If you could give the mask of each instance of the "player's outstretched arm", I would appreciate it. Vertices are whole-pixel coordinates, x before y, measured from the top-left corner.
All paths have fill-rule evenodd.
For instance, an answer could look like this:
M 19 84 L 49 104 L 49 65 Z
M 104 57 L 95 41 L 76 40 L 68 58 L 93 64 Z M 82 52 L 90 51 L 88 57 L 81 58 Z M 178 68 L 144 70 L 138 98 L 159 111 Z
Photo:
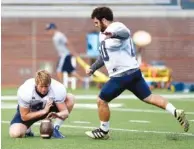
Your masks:
M 106 34 L 106 39 L 111 38 L 115 38 L 124 40 L 128 38 L 129 38 L 130 34 L 129 30 L 125 27 L 118 27 L 118 28 L 111 32 L 104 32 L 105 36 Z
M 62 120 L 65 120 L 67 117 L 68 119 L 69 113 L 67 106 L 66 106 L 65 102 L 59 102 L 61 103 L 56 103 L 57 109 L 58 107 L 59 112 L 55 113 L 57 112 L 53 112 L 49 113 L 48 118 L 58 118 Z
M 104 66 L 104 62 L 101 56 L 100 55 L 94 63 L 93 63 L 89 69 L 91 70 L 91 74 L 93 74 L 95 71 L 103 66 Z

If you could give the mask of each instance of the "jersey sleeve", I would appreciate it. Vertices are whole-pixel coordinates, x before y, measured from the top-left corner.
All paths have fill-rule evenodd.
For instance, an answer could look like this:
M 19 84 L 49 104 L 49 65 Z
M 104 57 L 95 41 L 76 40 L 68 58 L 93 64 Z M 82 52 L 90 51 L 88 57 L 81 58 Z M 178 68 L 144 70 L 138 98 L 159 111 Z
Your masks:
M 59 82 L 54 80 L 52 80 L 53 84 L 52 85 L 52 89 L 54 93 L 55 97 L 54 102 L 57 103 L 61 103 L 65 101 L 67 93 L 66 90 L 65 86 Z
M 60 91 L 58 95 L 56 96 L 55 103 L 61 103 L 65 101 L 66 97 L 66 91 Z
M 104 66 L 104 62 L 101 56 L 99 56 L 96 61 L 92 64 L 90 68 L 94 71 L 92 73 L 96 72 L 95 71 L 103 66 Z
M 113 37 L 111 38 L 115 38 L 123 40 L 128 39 L 130 35 L 130 31 L 124 24 L 120 23 L 117 23 L 113 26 L 115 27 L 110 28 L 110 32 L 114 33 L 113 34 Z
M 28 98 L 26 94 L 25 96 L 25 91 L 23 91 L 23 87 L 20 87 L 18 90 L 17 94 L 18 102 L 19 106 L 26 108 L 29 108 L 30 107 L 30 103 L 28 99 L 26 98 Z

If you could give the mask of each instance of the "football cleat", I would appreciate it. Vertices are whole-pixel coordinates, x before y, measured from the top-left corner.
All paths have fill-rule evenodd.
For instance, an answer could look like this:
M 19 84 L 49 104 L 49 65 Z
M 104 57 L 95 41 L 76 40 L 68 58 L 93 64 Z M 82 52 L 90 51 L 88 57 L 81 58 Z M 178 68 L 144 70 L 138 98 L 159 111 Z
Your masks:
M 34 133 L 31 131 L 27 133 L 25 133 L 25 137 L 34 137 Z
M 178 109 L 176 110 L 175 111 L 175 118 L 179 121 L 180 125 L 184 127 L 184 131 L 187 132 L 189 129 L 189 124 L 188 120 L 187 120 L 185 115 L 184 110 Z
M 91 131 L 86 131 L 85 134 L 91 138 L 96 139 L 108 139 L 109 137 L 109 132 L 108 131 L 106 132 L 101 129 L 102 128 L 99 128 L 95 129 Z
M 52 137 L 59 139 L 62 139 L 66 137 L 59 131 L 59 127 L 57 126 L 56 126 L 53 131 Z

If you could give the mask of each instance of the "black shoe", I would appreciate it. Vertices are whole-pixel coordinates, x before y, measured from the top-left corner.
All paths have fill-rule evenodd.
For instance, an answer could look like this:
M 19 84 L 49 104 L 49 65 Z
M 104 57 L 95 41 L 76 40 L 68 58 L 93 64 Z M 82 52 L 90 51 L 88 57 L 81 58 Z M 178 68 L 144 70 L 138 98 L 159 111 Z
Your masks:
M 177 119 L 181 126 L 183 126 L 185 132 L 187 132 L 189 129 L 189 123 L 185 115 L 184 110 L 178 109 L 176 109 L 175 112 L 175 118 Z

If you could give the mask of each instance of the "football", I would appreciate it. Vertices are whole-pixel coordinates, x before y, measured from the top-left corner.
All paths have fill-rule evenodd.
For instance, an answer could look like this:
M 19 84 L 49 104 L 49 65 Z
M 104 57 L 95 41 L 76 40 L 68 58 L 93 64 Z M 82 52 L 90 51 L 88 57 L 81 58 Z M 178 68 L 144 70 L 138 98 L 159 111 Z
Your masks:
M 41 121 L 40 128 L 40 136 L 44 139 L 50 139 L 53 133 L 53 127 L 52 120 L 50 119 L 45 119 Z

